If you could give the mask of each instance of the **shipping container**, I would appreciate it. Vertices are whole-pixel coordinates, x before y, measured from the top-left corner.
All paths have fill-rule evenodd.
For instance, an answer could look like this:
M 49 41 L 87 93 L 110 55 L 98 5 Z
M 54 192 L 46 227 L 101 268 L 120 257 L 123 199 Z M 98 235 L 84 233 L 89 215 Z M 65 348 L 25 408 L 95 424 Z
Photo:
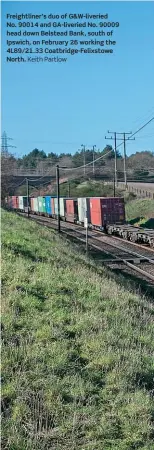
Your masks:
M 78 214 L 79 222 L 84 223 L 84 219 L 87 217 L 88 218 L 88 222 L 89 224 L 91 223 L 90 210 L 90 198 L 78 198 Z
M 29 207 L 30 205 L 30 199 L 28 203 L 27 201 L 27 196 L 19 196 L 19 209 L 23 211 L 26 211 L 29 203 Z
M 12 196 L 9 196 L 7 200 L 7 204 L 10 209 L 13 207 L 12 198 Z
M 28 205 L 27 200 L 27 196 L 19 196 L 19 209 L 24 211 L 25 209 L 25 207 L 26 209 Z M 29 201 L 29 205 L 30 207 L 30 203 Z
M 65 218 L 66 220 L 66 200 L 73 200 L 73 199 L 69 197 L 67 198 L 68 197 L 62 198 L 60 196 L 60 216 L 61 218 Z
M 34 213 L 38 213 L 38 198 L 31 197 L 30 200 L 31 207 L 31 211 Z
M 51 196 L 45 196 L 45 204 L 46 212 L 50 217 L 52 214 L 52 207 Z
M 58 214 L 58 201 L 57 197 L 55 197 L 51 200 L 54 200 L 52 201 L 53 207 L 53 216 L 54 214 L 57 218 Z M 63 206 L 61 200 L 62 200 L 64 199 L 60 197 L 59 200 L 59 204 L 60 216 L 64 211 Z
M 111 197 L 111 198 L 106 197 L 104 198 L 91 198 L 90 201 L 91 221 L 92 225 L 94 225 L 98 227 L 103 227 L 108 224 L 119 223 L 124 223 L 125 219 L 125 214 L 124 199 L 122 198 Z
M 23 196 L 19 196 L 19 208 L 20 210 L 24 210 L 23 200 Z
M 73 199 L 66 199 L 65 201 L 66 209 L 65 216 L 67 221 L 74 222 L 76 222 L 78 219 L 78 205 L 77 200 Z
M 12 208 L 15 209 L 16 207 L 16 196 L 12 196 Z
M 30 199 L 30 208 L 31 212 L 34 212 L 34 199 L 32 196 Z
M 64 198 L 60 198 L 60 203 L 59 201 L 60 207 L 60 216 L 61 218 L 65 218 L 65 199 Z
M 45 197 L 41 196 L 39 196 L 38 199 L 38 212 L 43 213 L 47 212 L 46 211 L 45 201 Z
M 57 216 L 58 214 L 58 201 L 56 196 L 53 200 L 54 204 L 54 215 Z
M 55 210 L 54 201 L 54 197 L 52 197 L 51 200 L 51 204 L 52 216 L 56 215 L 55 214 Z
M 19 207 L 19 197 L 17 196 L 12 196 L 12 208 L 14 209 L 18 209 Z
M 64 219 L 66 214 L 66 198 L 60 197 L 59 200 L 59 207 L 60 217 Z M 51 199 L 52 211 L 52 215 L 56 217 L 58 216 L 58 202 L 57 197 L 52 197 Z
M 24 211 L 27 212 L 28 210 L 28 206 L 30 211 L 30 198 L 26 197 L 28 196 L 23 196 L 23 201 Z

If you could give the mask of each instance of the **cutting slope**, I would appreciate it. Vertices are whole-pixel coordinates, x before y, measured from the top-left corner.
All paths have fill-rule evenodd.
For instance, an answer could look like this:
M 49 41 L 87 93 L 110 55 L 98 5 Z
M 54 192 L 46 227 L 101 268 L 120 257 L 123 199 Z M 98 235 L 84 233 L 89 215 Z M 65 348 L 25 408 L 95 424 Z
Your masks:
M 97 268 L 90 266 L 84 257 L 53 231 L 42 228 L 35 223 L 7 212 L 2 212 L 3 228 L 2 247 L 3 257 L 2 280 L 3 310 L 2 315 L 2 387 L 3 449 L 18 450 L 43 450 L 47 449 L 62 450 L 90 449 L 95 450 L 129 450 L 136 449 L 153 450 L 152 413 L 153 365 L 152 354 L 154 349 L 152 325 L 153 308 L 149 301 L 122 288 L 107 276 L 105 270 L 99 272 Z

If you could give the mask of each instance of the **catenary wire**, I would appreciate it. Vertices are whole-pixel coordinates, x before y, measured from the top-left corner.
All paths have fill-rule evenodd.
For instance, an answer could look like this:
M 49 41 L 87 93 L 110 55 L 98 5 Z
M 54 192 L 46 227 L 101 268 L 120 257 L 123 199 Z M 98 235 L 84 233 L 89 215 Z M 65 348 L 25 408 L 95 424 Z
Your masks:
M 127 141 L 131 140 L 131 138 L 144 128 L 153 120 L 154 120 L 154 117 L 153 117 L 141 127 L 135 132 L 132 134 L 131 135 L 128 139 L 127 137 Z M 116 149 L 120 147 L 124 142 L 124 140 L 118 145 L 117 145 Z
M 135 132 L 132 134 L 131 134 L 130 138 L 126 138 L 129 140 L 140 131 L 144 128 L 151 122 L 152 122 L 153 119 L 154 121 L 154 117 L 153 117 L 141 127 Z M 109 152 L 105 154 L 98 158 L 96 158 L 94 162 L 96 163 L 99 160 L 106 156 L 113 151 L 113 149 L 109 151 L 107 151 Z M 85 167 L 91 164 L 93 164 L 93 161 L 91 161 L 91 162 L 81 166 L 74 168 L 73 169 L 73 170 L 77 170 L 77 169 Z M 62 170 L 72 170 L 72 168 L 64 168 L 66 169 L 59 167 Z M 116 149 L 121 146 L 124 142 L 124 139 L 116 148 Z
M 129 140 L 130 139 L 140 131 L 144 128 L 151 122 L 154 120 L 154 115 L 151 119 L 142 126 L 135 132 L 130 136 L 131 137 L 127 139 Z
M 67 168 L 59 167 L 60 170 L 68 171 L 77 170 L 81 168 L 86 167 L 89 165 L 93 164 L 93 161 L 92 161 L 88 163 L 84 165 L 83 165 L 73 168 Z M 128 141 L 135 135 L 144 128 L 150 123 L 151 123 L 153 119 L 154 121 L 154 117 L 153 117 L 141 127 L 135 132 L 132 134 L 131 134 L 130 138 L 127 138 Z M 106 154 L 99 156 L 101 157 L 96 158 L 94 162 L 96 163 L 98 161 L 104 158 L 110 154 L 113 150 L 112 148 L 110 151 L 109 150 Z M 36 179 L 29 179 L 29 182 L 35 181 L 40 181 L 47 176 L 45 175 L 40 178 Z M 122 141 L 116 148 L 116 149 L 120 147 L 123 144 L 124 140 L 122 140 Z
M 21 186 L 26 180 L 26 177 L 22 182 L 17 185 L 12 184 L 10 187 L 15 186 L 15 188 L 17 188 Z
M 151 118 L 149 122 L 147 122 L 145 126 L 146 126 L 150 121 L 154 119 L 154 116 L 152 119 Z M 100 138 L 98 142 L 100 142 L 103 138 L 102 136 L 101 140 Z M 116 147 L 118 148 L 123 142 Z M 139 128 L 139 130 L 138 131 L 142 129 L 142 128 L 143 127 Z M 153 110 L 152 112 L 153 108 L 152 108 L 151 112 L 153 113 Z M 138 121 L 137 119 L 135 122 L 132 123 L 134 123 Z M 149 112 L 150 112 L 150 111 L 149 110 Z M 131 136 L 130 137 L 131 139 Z

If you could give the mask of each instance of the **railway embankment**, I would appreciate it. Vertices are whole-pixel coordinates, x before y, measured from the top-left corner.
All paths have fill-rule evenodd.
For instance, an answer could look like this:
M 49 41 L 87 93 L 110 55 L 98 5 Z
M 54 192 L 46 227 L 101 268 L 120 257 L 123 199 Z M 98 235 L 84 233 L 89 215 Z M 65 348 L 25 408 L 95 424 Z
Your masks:
M 153 353 L 154 349 L 153 330 L 153 305 L 149 299 L 127 289 L 111 277 L 106 268 L 99 269 L 94 263 L 90 263 L 80 251 L 78 244 L 70 244 L 66 238 L 57 236 L 54 230 L 50 230 L 7 211 L 2 211 L 2 389 L 2 437 L 4 448 L 20 450 L 48 449 L 61 450 L 71 449 L 128 450 L 132 448 L 142 448 L 146 450 L 153 450 L 153 417 L 154 411 L 152 399 L 153 391 Z
M 154 200 L 150 199 L 135 199 L 126 203 L 126 218 L 129 223 L 136 225 L 142 226 L 145 228 L 154 228 Z

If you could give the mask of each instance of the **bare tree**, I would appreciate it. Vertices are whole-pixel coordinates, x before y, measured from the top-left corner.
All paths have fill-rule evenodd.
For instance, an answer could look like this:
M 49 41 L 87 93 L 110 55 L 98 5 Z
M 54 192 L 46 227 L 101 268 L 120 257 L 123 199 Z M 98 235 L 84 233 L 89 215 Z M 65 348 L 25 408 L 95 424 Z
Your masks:
M 1 156 L 1 196 L 2 202 L 3 202 L 6 196 L 9 195 L 13 182 L 13 170 L 15 169 L 16 165 L 16 161 L 14 157 L 10 154 L 6 153 L 2 153 Z

